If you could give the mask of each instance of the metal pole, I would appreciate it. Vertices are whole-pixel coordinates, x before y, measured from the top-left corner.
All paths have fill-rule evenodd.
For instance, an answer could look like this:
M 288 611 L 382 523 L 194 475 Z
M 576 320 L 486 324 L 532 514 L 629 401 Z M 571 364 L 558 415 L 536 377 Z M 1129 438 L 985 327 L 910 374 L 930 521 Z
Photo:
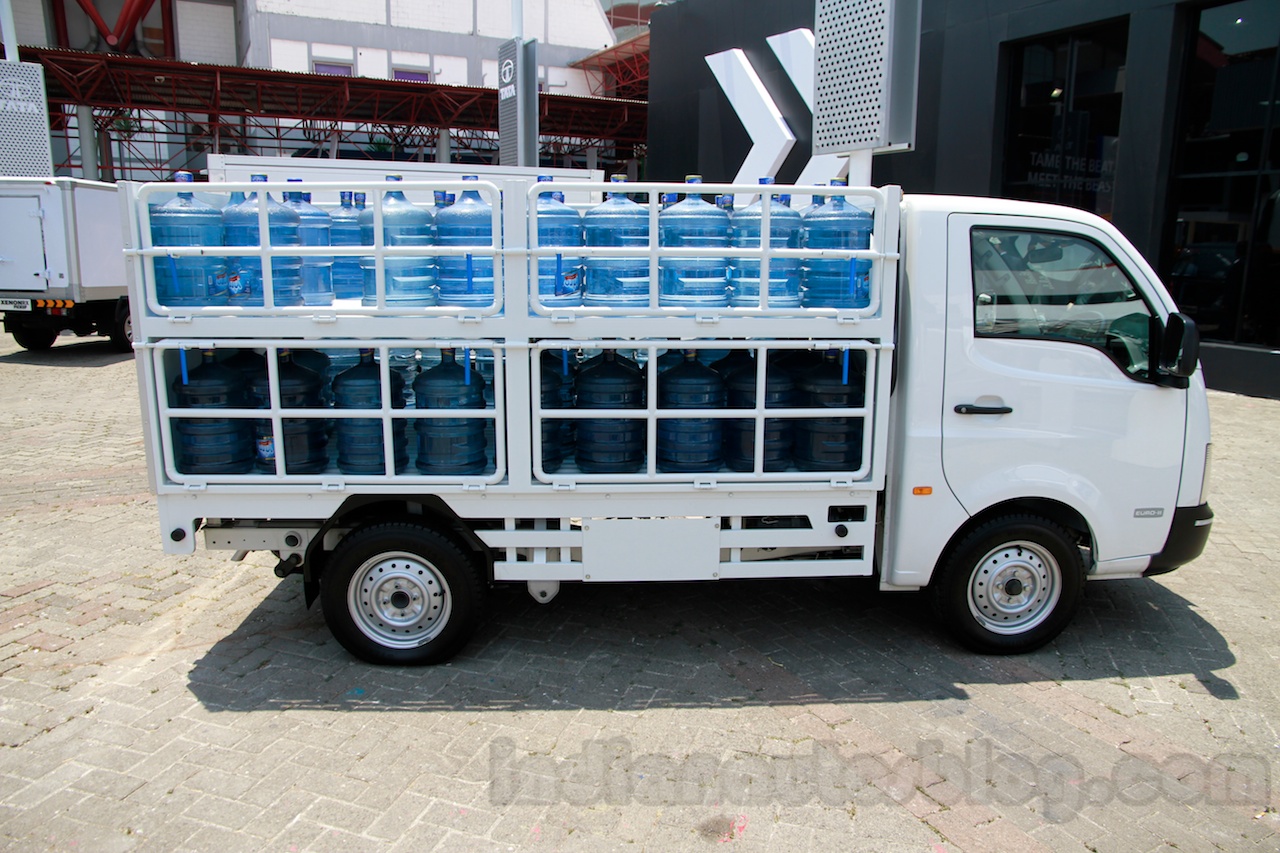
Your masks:
M 100 176 L 98 160 L 98 147 L 91 106 L 83 105 L 77 105 L 76 109 L 77 117 L 77 131 L 80 143 L 82 175 L 86 180 L 99 180 Z M 1 3 L 8 0 L 0 0 Z
M 511 6 L 512 10 L 512 37 L 522 39 L 523 37 L 523 0 L 512 0 Z
M 3 43 L 5 55 L 5 61 L 15 62 L 19 61 L 18 46 L 11 0 L 0 0 L 0 26 L 3 30 Z

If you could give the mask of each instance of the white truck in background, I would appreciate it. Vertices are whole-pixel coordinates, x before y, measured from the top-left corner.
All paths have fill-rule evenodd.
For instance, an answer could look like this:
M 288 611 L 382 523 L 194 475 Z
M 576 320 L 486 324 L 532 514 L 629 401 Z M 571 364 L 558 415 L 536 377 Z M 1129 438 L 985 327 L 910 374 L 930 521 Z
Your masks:
M 334 636 L 354 655 L 377 664 L 435 664 L 457 653 L 477 628 L 490 585 L 521 582 L 540 603 L 552 600 L 563 583 L 719 580 L 732 578 L 875 577 L 883 590 L 922 590 L 961 643 L 987 653 L 1019 653 L 1048 643 L 1069 624 L 1087 581 L 1150 576 L 1172 570 L 1201 554 L 1213 519 L 1205 497 L 1211 429 L 1194 325 L 1180 313 L 1150 266 L 1110 223 L 1077 209 L 987 198 L 904 196 L 896 187 L 846 189 L 847 199 L 874 211 L 870 249 L 671 249 L 657 244 L 660 193 L 688 191 L 686 184 L 628 183 L 633 198 L 650 204 L 649 249 L 575 248 L 585 258 L 644 253 L 650 266 L 650 304 L 639 308 L 543 306 L 536 285 L 536 261 L 566 250 L 536 245 L 538 194 L 556 190 L 610 191 L 610 185 L 508 179 L 467 183 L 493 205 L 493 244 L 480 247 L 430 247 L 431 256 L 473 254 L 495 259 L 494 300 L 485 307 L 399 307 L 387 303 L 387 260 L 421 250 L 381 245 L 331 249 L 155 248 L 151 243 L 147 206 L 178 191 L 173 184 L 122 185 L 145 444 L 166 553 L 191 553 L 199 533 L 209 549 L 272 551 L 281 577 L 300 574 L 308 605 L 318 598 Z M 317 306 L 226 306 L 170 307 L 156 297 L 153 258 L 237 254 L 274 253 L 373 257 L 376 297 Z M 869 303 L 861 308 L 665 307 L 658 298 L 661 261 L 710 254 L 771 259 L 820 257 L 871 261 Z M 835 351 L 859 392 L 834 408 L 810 401 L 784 407 L 673 409 L 661 406 L 659 359 L 671 350 L 744 351 L 753 357 L 756 401 L 767 399 L 770 364 L 798 353 Z M 177 464 L 178 422 L 221 419 L 253 421 L 270 447 L 287 447 L 293 424 L 357 418 L 381 424 L 383 458 L 377 473 L 343 473 L 334 460 L 307 474 L 289 470 L 284 452 L 248 473 L 190 473 Z M 366 348 L 377 356 L 381 404 L 369 409 L 288 408 L 279 381 L 284 350 L 319 349 L 336 359 Z M 567 353 L 629 352 L 645 365 L 641 408 L 581 409 L 547 400 L 543 372 L 560 370 Z M 663 421 L 682 418 L 746 419 L 756 437 L 749 469 L 682 473 L 659 469 L 655 444 Z M 425 366 L 455 352 L 486 378 L 492 393 L 482 407 L 449 410 L 392 406 L 393 354 L 408 351 Z M 560 423 L 588 418 L 633 419 L 643 424 L 644 463 L 629 473 L 587 472 L 569 454 L 558 467 L 546 464 L 545 445 Z M 763 456 L 770 423 L 827 418 L 861 422 L 856 461 L 840 470 L 770 469 Z M 417 422 L 446 417 L 486 425 L 487 465 L 475 474 L 431 474 L 398 458 L 397 434 L 415 435 Z M 262 408 L 183 409 L 176 392 L 194 365 L 246 354 L 264 358 L 269 397 Z M 385 183 L 290 185 L 322 198 L 341 189 L 365 191 L 375 212 Z M 435 180 L 400 183 L 409 200 L 429 206 L 433 190 L 462 191 L 461 182 Z M 284 174 L 267 184 L 203 185 L 201 192 L 285 191 Z M 757 187 L 706 184 L 700 193 L 753 193 Z
M 118 352 L 132 351 L 132 318 L 129 310 L 125 263 L 119 248 L 123 242 L 120 207 L 115 184 L 69 178 L 0 178 L 0 204 L 4 225 L 0 232 L 0 310 L 5 328 L 25 350 L 49 349 L 61 332 L 69 330 L 80 336 L 95 334 L 109 337 Z

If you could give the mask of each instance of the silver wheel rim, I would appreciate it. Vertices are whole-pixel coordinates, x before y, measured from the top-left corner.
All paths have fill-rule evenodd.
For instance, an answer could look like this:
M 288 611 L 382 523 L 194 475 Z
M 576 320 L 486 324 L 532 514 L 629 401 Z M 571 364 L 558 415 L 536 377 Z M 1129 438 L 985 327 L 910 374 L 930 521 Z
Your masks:
M 1051 553 L 1039 544 L 1028 541 L 1013 541 L 990 550 L 975 567 L 969 579 L 967 597 L 970 612 L 982 627 L 996 634 L 1011 635 L 1024 633 L 1043 623 L 1054 610 L 1062 591 L 1060 566 Z
M 452 597 L 448 584 L 437 568 L 419 556 L 405 552 L 387 552 L 365 561 L 354 574 L 348 588 L 348 608 L 355 624 L 366 636 L 384 647 L 401 649 L 416 648 L 435 638 L 450 620 Z

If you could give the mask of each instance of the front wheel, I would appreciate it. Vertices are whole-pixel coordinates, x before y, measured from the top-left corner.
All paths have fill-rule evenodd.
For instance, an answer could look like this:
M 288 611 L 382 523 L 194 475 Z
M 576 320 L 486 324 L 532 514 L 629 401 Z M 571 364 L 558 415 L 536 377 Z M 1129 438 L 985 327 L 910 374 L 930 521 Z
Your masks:
M 1084 585 L 1084 567 L 1075 540 L 1063 527 L 1037 516 L 1012 515 L 997 518 L 972 530 L 953 550 L 930 587 L 935 611 L 959 641 L 975 651 L 996 654 L 1013 654 L 1031 651 L 1049 642 L 1066 627 L 1078 607 Z
M 321 603 L 326 622 L 336 639 L 352 654 L 373 664 L 420 665 L 444 662 L 460 651 L 481 622 L 485 585 L 475 565 L 452 541 L 434 531 L 409 523 L 390 523 L 371 526 L 349 534 L 335 550 L 321 579 Z

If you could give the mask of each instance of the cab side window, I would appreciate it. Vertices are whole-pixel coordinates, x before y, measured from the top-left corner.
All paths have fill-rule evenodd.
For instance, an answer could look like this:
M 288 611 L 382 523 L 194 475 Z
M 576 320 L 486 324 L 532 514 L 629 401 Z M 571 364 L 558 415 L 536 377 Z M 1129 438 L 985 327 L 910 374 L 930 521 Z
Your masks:
M 1012 337 L 1062 341 L 1098 348 L 1110 356 L 1119 368 L 1135 378 L 1146 378 L 1152 331 L 1152 313 L 1125 272 L 1100 245 L 1084 237 L 1062 233 L 976 227 L 971 231 L 975 332 L 978 337 Z

